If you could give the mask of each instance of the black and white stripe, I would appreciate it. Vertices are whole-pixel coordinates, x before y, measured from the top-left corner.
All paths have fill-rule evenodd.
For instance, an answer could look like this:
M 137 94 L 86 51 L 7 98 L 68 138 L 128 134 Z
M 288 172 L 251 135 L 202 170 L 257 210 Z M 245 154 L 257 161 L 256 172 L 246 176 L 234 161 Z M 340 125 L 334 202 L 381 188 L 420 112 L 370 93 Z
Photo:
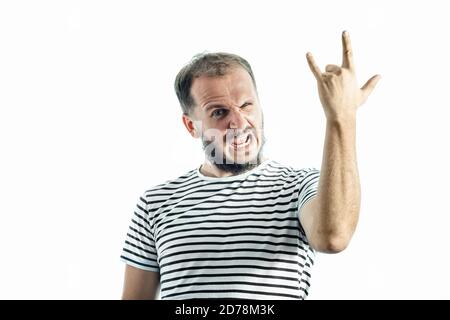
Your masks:
M 314 253 L 299 222 L 299 212 L 304 204 L 317 193 L 319 171 L 313 167 L 297 170 L 269 159 L 256 168 L 243 174 L 225 178 L 204 177 L 198 169 L 146 191 L 139 199 L 129 227 L 121 257 L 128 264 L 141 269 L 161 273 L 161 299 L 224 298 L 257 299 L 303 299 L 307 296 L 310 283 L 310 270 L 314 260 Z

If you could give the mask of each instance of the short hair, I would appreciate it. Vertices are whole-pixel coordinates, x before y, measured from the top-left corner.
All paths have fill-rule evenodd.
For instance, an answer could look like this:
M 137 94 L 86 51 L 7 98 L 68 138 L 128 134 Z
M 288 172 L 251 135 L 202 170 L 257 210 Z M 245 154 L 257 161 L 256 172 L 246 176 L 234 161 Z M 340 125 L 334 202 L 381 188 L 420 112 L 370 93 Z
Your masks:
M 174 85 L 175 91 L 184 114 L 188 115 L 195 106 L 195 102 L 191 94 L 191 89 L 194 79 L 204 75 L 212 77 L 223 76 L 233 68 L 237 67 L 241 67 L 246 70 L 252 79 L 253 84 L 256 92 L 256 84 L 254 75 L 250 64 L 243 58 L 235 54 L 220 52 L 210 53 L 205 52 L 194 55 L 190 62 L 185 65 L 179 72 L 176 77 Z

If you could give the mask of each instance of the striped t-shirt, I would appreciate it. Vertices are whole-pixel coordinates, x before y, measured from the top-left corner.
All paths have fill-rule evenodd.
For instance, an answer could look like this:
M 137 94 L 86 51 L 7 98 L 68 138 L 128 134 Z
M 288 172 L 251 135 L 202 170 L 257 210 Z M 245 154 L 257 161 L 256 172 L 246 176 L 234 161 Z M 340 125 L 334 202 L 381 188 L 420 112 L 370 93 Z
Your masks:
M 139 199 L 130 224 L 121 258 L 126 263 L 137 268 L 160 273 L 160 299 L 220 298 L 259 299 L 303 299 L 307 296 L 310 283 L 310 270 L 313 263 L 314 253 L 299 222 L 299 212 L 303 205 L 317 193 L 319 171 L 314 168 L 296 170 L 272 160 L 266 160 L 257 167 L 243 174 L 222 178 L 206 177 L 197 168 L 180 177 L 145 191 Z

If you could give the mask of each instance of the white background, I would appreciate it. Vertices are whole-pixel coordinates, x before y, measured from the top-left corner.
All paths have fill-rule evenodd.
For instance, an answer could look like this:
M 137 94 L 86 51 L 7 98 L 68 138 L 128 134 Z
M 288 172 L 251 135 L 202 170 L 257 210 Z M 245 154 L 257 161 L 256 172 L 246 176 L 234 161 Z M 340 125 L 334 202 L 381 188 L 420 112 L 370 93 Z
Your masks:
M 363 199 L 359 226 L 348 249 L 337 255 L 319 254 L 314 271 L 309 299 L 449 299 L 450 274 L 449 243 L 449 111 L 449 23 L 445 1 L 189 1 L 1 1 L 0 9 L 0 299 L 118 299 L 121 294 L 124 267 L 119 257 L 129 221 L 139 195 L 146 189 L 197 167 L 203 159 L 200 143 L 192 139 L 181 124 L 181 112 L 173 88 L 175 73 L 195 54 L 205 50 L 234 52 L 246 58 L 254 69 L 265 117 L 267 142 L 266 154 L 275 160 L 298 168 L 314 166 L 320 168 L 324 135 L 325 117 L 318 98 L 315 81 L 306 63 L 305 52 L 311 51 L 322 69 L 327 63 L 341 64 L 341 30 L 349 30 L 353 45 L 357 75 L 361 85 L 372 75 L 379 73 L 382 78 L 369 100 L 358 110 L 357 149 Z

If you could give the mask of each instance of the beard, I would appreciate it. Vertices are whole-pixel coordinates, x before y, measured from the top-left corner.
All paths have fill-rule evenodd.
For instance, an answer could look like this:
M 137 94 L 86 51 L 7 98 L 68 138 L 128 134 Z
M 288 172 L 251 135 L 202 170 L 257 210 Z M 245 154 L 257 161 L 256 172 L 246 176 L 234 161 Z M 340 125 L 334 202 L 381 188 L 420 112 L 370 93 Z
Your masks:
M 261 132 L 261 144 L 257 154 L 253 159 L 247 159 L 242 162 L 237 162 L 232 159 L 227 158 L 223 151 L 226 146 L 226 142 L 217 143 L 214 139 L 209 141 L 205 136 L 202 136 L 202 143 L 205 154 L 209 161 L 220 170 L 224 172 L 231 173 L 234 175 L 240 174 L 255 168 L 260 165 L 262 161 L 263 152 L 263 147 L 265 143 L 265 138 L 263 130 Z M 253 139 L 255 139 L 254 143 L 256 143 L 256 130 L 249 129 L 239 134 L 242 134 L 246 134 L 250 131 L 254 132 L 253 133 Z M 228 137 L 227 141 L 230 141 L 229 138 L 234 136 L 239 135 L 233 132 L 231 134 L 227 134 L 224 138 L 224 140 Z

